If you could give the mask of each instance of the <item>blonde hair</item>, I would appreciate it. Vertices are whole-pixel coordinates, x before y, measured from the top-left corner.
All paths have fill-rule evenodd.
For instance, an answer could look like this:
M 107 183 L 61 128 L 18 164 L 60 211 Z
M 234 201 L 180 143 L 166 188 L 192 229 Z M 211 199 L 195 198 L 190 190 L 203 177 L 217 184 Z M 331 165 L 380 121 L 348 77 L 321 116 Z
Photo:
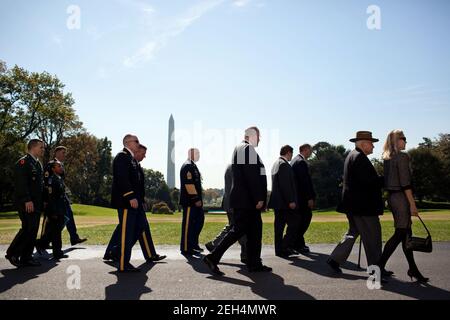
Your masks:
M 403 131 L 399 129 L 396 129 L 391 131 L 388 135 L 383 148 L 383 152 L 382 156 L 383 160 L 387 160 L 391 159 L 392 156 L 399 153 L 399 150 L 397 146 L 397 142 L 399 138 L 404 137 L 404 135 Z

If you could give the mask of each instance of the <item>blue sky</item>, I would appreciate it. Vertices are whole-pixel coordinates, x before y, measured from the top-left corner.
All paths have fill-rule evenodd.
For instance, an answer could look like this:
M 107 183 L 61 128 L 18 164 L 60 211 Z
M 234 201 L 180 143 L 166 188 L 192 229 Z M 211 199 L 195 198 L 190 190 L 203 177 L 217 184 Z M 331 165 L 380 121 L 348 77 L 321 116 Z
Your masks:
M 450 2 L 445 0 L 351 1 L 250 0 L 164 1 L 125 0 L 81 1 L 49 1 L 0 0 L 0 58 L 10 67 L 16 64 L 32 71 L 47 71 L 58 76 L 76 99 L 75 109 L 90 133 L 112 140 L 114 153 L 121 149 L 121 138 L 125 133 L 134 132 L 151 149 L 143 165 L 166 173 L 167 123 L 170 113 L 174 115 L 177 132 L 176 148 L 176 165 L 177 171 L 185 159 L 187 148 L 192 145 L 201 148 L 201 159 L 198 165 L 203 174 L 205 187 L 222 187 L 224 169 L 230 158 L 233 147 L 241 138 L 241 133 L 249 124 L 261 127 L 262 139 L 259 151 L 269 170 L 282 144 L 290 144 L 296 148 L 302 143 L 323 141 L 353 147 L 348 140 L 359 130 L 370 130 L 383 141 L 391 129 L 403 128 L 408 138 L 408 148 L 415 147 L 425 137 L 434 137 L 449 130 L 450 108 Z M 366 23 L 370 15 L 366 11 L 369 5 L 379 6 L 381 16 L 381 30 L 368 30 Z M 67 29 L 68 8 L 72 4 L 80 8 L 80 29 Z M 374 156 L 380 157 L 382 143 L 377 143 Z

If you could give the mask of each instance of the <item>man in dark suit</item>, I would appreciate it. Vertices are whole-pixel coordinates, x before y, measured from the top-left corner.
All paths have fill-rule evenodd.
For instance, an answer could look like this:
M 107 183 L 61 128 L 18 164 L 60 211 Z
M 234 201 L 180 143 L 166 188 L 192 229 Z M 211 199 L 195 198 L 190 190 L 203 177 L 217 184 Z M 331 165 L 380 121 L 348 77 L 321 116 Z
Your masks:
M 304 236 L 310 225 L 312 217 L 312 210 L 314 206 L 316 196 L 309 171 L 307 160 L 312 155 L 312 147 L 308 144 L 303 144 L 299 149 L 299 154 L 292 160 L 291 165 L 294 172 L 298 201 L 298 207 L 297 209 L 301 218 L 296 241 L 294 247 L 295 250 L 301 253 L 306 253 L 311 252 L 305 242 Z
M 274 164 L 272 168 L 272 190 L 268 207 L 274 209 L 275 213 L 274 229 L 275 239 L 275 254 L 280 257 L 287 257 L 296 253 L 293 249 L 298 231 L 300 216 L 296 211 L 297 205 L 297 194 L 293 170 L 289 162 L 292 158 L 293 154 L 293 148 L 288 145 L 281 147 L 280 156 Z M 287 229 L 284 238 L 283 233 L 287 224 Z
M 137 272 L 140 270 L 130 264 L 131 252 L 133 247 L 143 230 L 145 215 L 142 215 L 142 203 L 140 200 L 140 175 L 138 162 L 135 160 L 134 155 L 138 150 L 140 145 L 138 139 L 135 135 L 127 134 L 123 139 L 124 149 L 116 155 L 113 161 L 113 173 L 112 196 L 111 201 L 112 207 L 118 209 L 119 221 L 118 229 L 120 230 L 119 257 L 119 272 Z
M 231 164 L 227 166 L 224 177 L 225 183 L 224 194 L 222 203 L 222 207 L 225 211 L 227 213 L 228 223 L 222 231 L 217 235 L 215 239 L 205 244 L 205 246 L 209 252 L 212 252 L 214 249 L 222 240 L 231 229 L 234 224 L 233 210 L 230 205 L 230 195 L 232 184 L 233 173 L 232 172 L 232 166 Z M 247 260 L 246 245 L 247 240 L 245 235 L 238 240 L 238 241 L 241 246 L 241 262 L 246 264 Z
M 261 257 L 262 226 L 261 211 L 265 209 L 267 198 L 267 183 L 265 169 L 263 164 L 255 149 L 259 145 L 260 133 L 258 127 L 251 127 L 246 130 L 244 141 L 235 148 L 232 159 L 233 184 L 230 193 L 230 205 L 233 210 L 234 220 L 234 224 L 232 228 L 211 254 L 204 257 L 203 260 L 213 273 L 217 275 L 224 275 L 217 266 L 226 250 L 244 235 L 247 235 L 247 267 L 250 272 L 270 272 L 272 269 L 262 264 Z
M 44 154 L 44 145 L 43 141 L 36 139 L 31 139 L 27 146 L 28 153 L 17 162 L 14 169 L 15 175 L 14 185 L 15 187 L 15 206 L 17 207 L 22 225 L 21 228 L 7 250 L 6 257 L 15 267 L 29 266 L 40 266 L 40 263 L 32 257 L 33 252 L 39 227 L 40 217 L 43 207 L 43 194 L 44 190 L 43 169 L 39 159 Z
M 338 273 L 342 272 L 339 266 L 346 261 L 358 236 L 360 235 L 366 253 L 368 266 L 378 265 L 380 260 L 382 249 L 381 227 L 379 219 L 379 216 L 383 214 L 384 207 L 382 196 L 383 177 L 378 176 L 376 171 L 368 157 L 373 151 L 374 147 L 373 143 L 380 140 L 372 138 L 372 133 L 368 131 L 358 131 L 355 138 L 349 140 L 355 142 L 356 148 L 347 157 L 345 161 L 344 168 L 343 187 L 342 200 L 338 208 L 338 211 L 346 214 L 349 222 L 349 228 L 342 240 L 333 251 L 327 262 L 330 267 Z

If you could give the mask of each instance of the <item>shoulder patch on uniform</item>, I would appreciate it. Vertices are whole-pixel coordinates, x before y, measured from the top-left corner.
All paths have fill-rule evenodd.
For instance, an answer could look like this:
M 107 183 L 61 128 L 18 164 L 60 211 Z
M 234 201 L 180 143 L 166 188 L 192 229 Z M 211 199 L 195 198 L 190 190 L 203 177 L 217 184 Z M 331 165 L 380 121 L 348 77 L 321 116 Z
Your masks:
M 25 160 L 23 159 L 22 158 L 19 162 L 20 165 L 24 165 L 25 164 Z
M 192 179 L 192 175 L 190 171 L 188 171 L 187 174 L 187 179 L 190 179 L 188 180 Z

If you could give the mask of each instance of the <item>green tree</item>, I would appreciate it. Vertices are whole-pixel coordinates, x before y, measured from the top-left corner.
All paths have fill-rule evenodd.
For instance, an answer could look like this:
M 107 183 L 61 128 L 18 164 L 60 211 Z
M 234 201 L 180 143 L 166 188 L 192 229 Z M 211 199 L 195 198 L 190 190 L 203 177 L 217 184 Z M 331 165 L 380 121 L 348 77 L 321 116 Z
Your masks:
M 342 179 L 344 162 L 348 152 L 342 145 L 335 146 L 325 142 L 320 142 L 313 146 L 313 151 L 314 155 L 310 161 L 310 173 L 317 196 L 316 201 L 316 206 L 319 208 L 327 208 L 336 206 L 341 196 L 341 190 L 339 186 Z
M 26 140 L 32 135 L 38 135 L 38 130 L 53 114 L 55 106 L 71 106 L 73 103 L 70 94 L 64 94 L 63 90 L 64 86 L 58 78 L 45 72 L 40 73 L 34 72 L 29 72 L 22 68 L 15 66 L 11 69 L 7 69 L 4 62 L 0 68 L 0 152 L 4 152 L 4 149 Z

